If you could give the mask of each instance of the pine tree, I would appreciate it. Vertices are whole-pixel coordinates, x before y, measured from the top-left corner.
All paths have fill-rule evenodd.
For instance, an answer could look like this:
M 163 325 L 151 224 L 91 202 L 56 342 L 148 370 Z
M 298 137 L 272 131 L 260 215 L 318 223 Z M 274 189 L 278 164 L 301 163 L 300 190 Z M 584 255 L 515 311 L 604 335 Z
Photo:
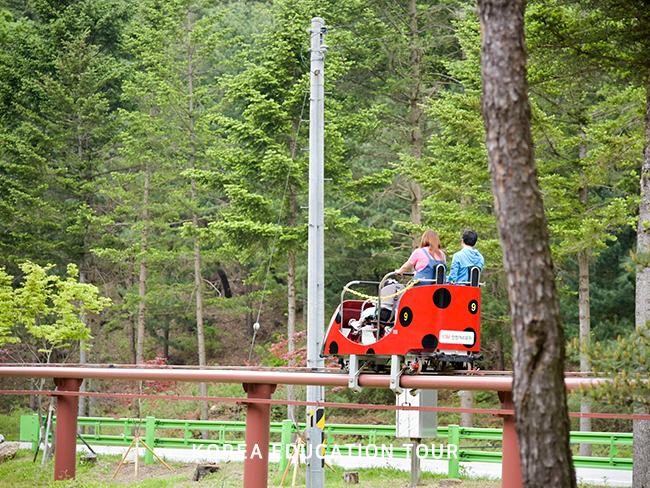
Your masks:
M 214 115 L 224 142 L 217 153 L 226 170 L 203 175 L 214 184 L 216 190 L 226 192 L 230 204 L 224 208 L 219 219 L 209 225 L 216 241 L 232 250 L 237 260 L 253 274 L 248 281 L 276 287 L 265 274 L 270 271 L 282 284 L 280 292 L 287 295 L 287 329 L 289 357 L 293 354 L 295 332 L 298 328 L 299 296 L 298 284 L 301 276 L 305 276 L 304 256 L 307 232 L 306 212 L 302 210 L 307 202 L 308 157 L 303 148 L 307 146 L 309 102 L 309 69 L 304 60 L 309 39 L 308 28 L 312 16 L 318 11 L 314 2 L 282 2 L 275 4 L 273 25 L 260 36 L 241 73 L 223 79 L 225 94 L 222 115 Z M 377 232 L 362 232 L 356 218 L 334 208 L 344 200 L 337 189 L 347 197 L 353 192 L 352 173 L 343 160 L 347 153 L 344 143 L 347 136 L 364 130 L 368 125 L 358 113 L 348 115 L 344 107 L 345 97 L 332 82 L 340 77 L 342 66 L 338 57 L 327 55 L 325 70 L 329 93 L 325 100 L 326 120 L 330 120 L 325 129 L 326 218 L 328 249 L 342 245 L 353 247 L 373 239 Z M 321 3 L 318 8 L 330 14 L 325 20 L 329 26 L 342 20 L 331 15 L 338 10 Z M 335 43 L 341 39 L 334 33 L 327 35 L 327 43 Z M 345 279 L 351 271 L 346 268 L 344 277 L 336 276 L 330 280 Z M 269 333 L 262 323 L 261 336 Z M 289 389 L 289 398 L 293 395 L 293 389 Z
M 590 323 L 589 263 L 593 255 L 606 248 L 607 242 L 616 238 L 614 233 L 623 225 L 632 224 L 636 197 L 629 192 L 630 174 L 635 169 L 638 140 L 636 134 L 637 114 L 633 103 L 621 103 L 639 98 L 639 91 L 607 76 L 603 71 L 595 71 L 569 49 L 547 49 L 554 40 L 545 27 L 549 22 L 568 30 L 574 14 L 572 7 L 555 10 L 550 17 L 547 10 L 537 6 L 529 10 L 528 17 L 528 31 L 531 58 L 529 79 L 539 107 L 546 115 L 546 120 L 538 125 L 538 156 L 541 160 L 542 183 L 547 193 L 546 199 L 550 226 L 555 244 L 555 252 L 560 265 L 568 257 L 576 257 L 578 265 L 578 296 L 580 341 L 589 342 L 591 336 Z M 580 418 L 581 430 L 590 431 L 591 418 Z M 591 444 L 581 444 L 580 455 L 591 456 Z M 590 371 L 584 354 L 580 362 L 580 371 Z M 581 412 L 590 413 L 589 402 L 582 401 Z
M 390 213 L 386 224 L 395 234 L 394 248 L 398 250 L 411 249 L 419 244 L 423 224 L 421 204 L 426 195 L 418 181 L 407 171 L 409 166 L 422 164 L 426 154 L 427 142 L 434 129 L 424 108 L 428 99 L 436 96 L 449 81 L 445 60 L 457 58 L 459 51 L 453 32 L 452 21 L 460 8 L 454 3 L 443 1 L 408 1 L 378 2 L 357 13 L 359 20 L 348 27 L 353 35 L 345 45 L 346 52 L 354 62 L 349 78 L 350 88 L 360 99 L 369 96 L 379 122 L 374 143 L 367 150 L 366 158 L 373 165 L 383 164 L 392 170 L 390 186 L 384 190 L 379 202 L 389 205 Z
M 575 487 L 576 483 L 569 442 L 569 426 L 564 379 L 564 338 L 560 320 L 559 305 L 553 272 L 548 228 L 534 160 L 531 126 L 531 111 L 527 96 L 525 32 L 525 0 L 514 2 L 479 0 L 478 5 L 482 36 L 483 115 L 485 120 L 486 140 L 500 239 L 503 246 L 504 264 L 508 272 L 508 284 L 511 303 L 514 344 L 513 357 L 513 399 L 523 481 L 526 486 L 544 487 L 551 486 Z
M 213 215 L 218 202 L 212 195 L 202 192 L 194 172 L 211 168 L 213 163 L 209 154 L 211 138 L 208 115 L 212 104 L 210 98 L 215 89 L 213 83 L 217 72 L 212 56 L 220 44 L 220 34 L 215 28 L 210 3 L 187 1 L 162 2 L 151 0 L 140 4 L 137 18 L 138 24 L 131 32 L 130 50 L 140 66 L 131 84 L 130 97 L 135 101 L 138 111 L 131 114 L 132 132 L 128 140 L 126 155 L 140 167 L 141 195 L 142 201 L 139 219 L 137 361 L 143 360 L 146 303 L 154 300 L 146 291 L 148 265 L 163 255 L 149 252 L 149 232 L 153 229 L 150 211 L 154 204 L 169 219 L 171 206 L 175 206 L 177 237 L 189 244 L 191 259 L 184 258 L 182 252 L 176 255 L 191 266 L 194 282 L 187 296 L 195 300 L 195 326 L 197 334 L 199 366 L 206 366 L 204 285 L 203 268 L 206 260 L 202 235 L 206 219 Z M 207 384 L 201 384 L 201 396 L 207 396 Z M 207 403 L 204 402 L 202 418 L 207 418 Z M 151 199 L 154 187 L 157 193 L 155 203 Z M 165 185 L 166 194 L 162 194 L 158 185 Z
M 644 109 L 645 131 L 645 142 L 642 153 L 639 216 L 637 234 L 637 251 L 644 252 L 650 247 L 650 228 L 646 224 L 650 219 L 650 93 L 650 24 L 647 20 L 647 5 L 641 1 L 626 2 L 622 1 L 582 0 L 575 2 L 573 22 L 567 25 L 563 23 L 556 24 L 551 22 L 546 25 L 548 33 L 554 37 L 555 45 L 570 51 L 591 62 L 592 66 L 607 68 L 617 75 L 624 77 L 643 89 L 645 96 Z M 650 421 L 634 421 L 635 441 L 633 487 L 638 488 L 650 485 Z M 636 275 L 636 328 L 645 328 L 650 315 L 650 272 L 646 269 Z M 554 11 L 563 11 L 564 6 L 552 1 L 540 2 L 548 8 L 552 20 Z

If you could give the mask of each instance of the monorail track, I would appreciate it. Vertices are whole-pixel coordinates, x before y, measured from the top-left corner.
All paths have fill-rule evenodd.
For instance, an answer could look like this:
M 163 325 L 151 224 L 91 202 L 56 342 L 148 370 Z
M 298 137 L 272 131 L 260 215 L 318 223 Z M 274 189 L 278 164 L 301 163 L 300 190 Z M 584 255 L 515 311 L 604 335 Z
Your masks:
M 332 387 L 348 387 L 349 374 L 330 368 L 314 371 L 307 368 L 266 368 L 252 367 L 240 368 L 149 366 L 117 365 L 13 365 L 0 365 L 0 377 L 31 378 L 48 378 L 95 379 L 133 381 L 159 381 L 260 384 L 318 385 Z M 405 375 L 400 378 L 400 386 L 404 388 L 421 389 L 439 389 L 489 391 L 512 391 L 512 372 L 459 370 L 461 371 L 428 372 L 417 375 Z M 361 373 L 358 377 L 358 386 L 370 388 L 390 388 L 390 375 L 378 373 Z M 565 380 L 568 390 L 604 381 L 607 379 L 568 373 Z

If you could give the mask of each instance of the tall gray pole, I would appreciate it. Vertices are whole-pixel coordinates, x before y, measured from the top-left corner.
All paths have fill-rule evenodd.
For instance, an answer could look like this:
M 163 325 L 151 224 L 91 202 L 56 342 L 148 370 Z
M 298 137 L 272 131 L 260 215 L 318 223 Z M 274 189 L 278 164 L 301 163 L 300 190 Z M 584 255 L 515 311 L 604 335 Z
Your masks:
M 311 38 L 310 91 L 309 203 L 308 256 L 307 359 L 307 366 L 311 368 L 320 368 L 324 366 L 324 361 L 320 356 L 324 333 L 324 49 L 324 19 L 316 17 L 312 19 L 310 34 Z M 323 441 L 324 409 L 307 406 L 307 451 L 306 488 L 324 488 L 324 462 L 320 445 Z M 324 386 L 307 386 L 307 402 L 313 404 L 324 400 Z

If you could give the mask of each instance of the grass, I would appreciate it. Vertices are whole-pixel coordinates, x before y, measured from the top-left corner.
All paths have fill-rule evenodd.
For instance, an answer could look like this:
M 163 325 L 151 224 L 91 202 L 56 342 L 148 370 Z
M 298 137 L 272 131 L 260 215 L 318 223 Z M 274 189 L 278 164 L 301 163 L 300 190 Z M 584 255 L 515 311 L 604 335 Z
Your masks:
M 161 463 L 146 466 L 142 463 L 137 477 L 133 465 L 123 465 L 114 481 L 112 478 L 120 461 L 120 456 L 100 455 L 98 463 L 94 465 L 77 464 L 76 479 L 53 482 L 54 462 L 49 462 L 42 469 L 40 455 L 36 463 L 32 462 L 33 457 L 30 451 L 20 450 L 14 459 L 0 464 L 0 488 L 193 488 L 197 487 L 222 488 L 239 488 L 243 486 L 243 463 L 223 463 L 219 472 L 203 478 L 199 484 L 190 480 L 195 468 L 195 464 L 172 463 L 173 472 L 169 472 Z M 410 473 L 392 468 L 384 469 L 358 469 L 360 482 L 357 486 L 361 488 L 385 488 L 406 487 L 410 480 Z M 334 465 L 333 470 L 325 469 L 325 487 L 330 488 L 347 488 L 351 485 L 342 482 L 342 476 L 346 469 Z M 454 486 L 461 488 L 500 488 L 501 480 L 473 479 L 462 477 L 462 483 Z M 280 486 L 283 474 L 280 470 L 278 464 L 269 464 L 269 488 L 276 488 Z M 422 473 L 421 486 L 435 487 L 447 476 L 428 473 Z M 290 471 L 283 486 L 291 486 L 293 473 Z M 303 465 L 300 481 L 296 486 L 304 487 L 305 478 Z M 600 488 L 599 486 L 579 484 L 583 488 Z
M 4 414 L 0 415 L 0 434 L 4 435 L 7 441 L 18 441 L 20 432 L 20 416 L 26 414 L 31 414 L 32 412 L 27 409 L 18 406 L 13 408 L 9 414 Z
M 383 488 L 406 487 L 410 481 L 410 473 L 392 468 L 363 468 L 354 470 L 359 473 L 359 484 L 354 486 L 365 488 Z M 330 488 L 348 488 L 352 485 L 342 482 L 343 473 L 349 470 L 333 465 L 333 471 L 328 468 L 325 469 L 325 487 Z M 468 487 L 477 488 L 497 488 L 501 486 L 501 481 L 489 480 L 471 480 L 465 479 L 461 485 L 456 485 L 462 488 Z M 424 472 L 421 476 L 421 486 L 439 486 L 439 480 L 448 478 L 446 476 Z M 269 470 L 269 487 L 280 487 L 283 473 L 279 471 L 278 465 L 272 465 Z M 291 486 L 292 480 L 292 470 L 285 481 L 284 486 Z M 303 466 L 301 479 L 302 483 L 296 486 L 304 486 L 305 477 Z
M 229 470 L 213 475 L 200 485 L 190 480 L 194 470 L 194 465 L 175 463 L 168 463 L 174 471 L 170 472 L 160 463 L 148 466 L 141 463 L 138 476 L 135 476 L 133 465 L 123 465 L 116 477 L 112 480 L 121 458 L 117 456 L 100 455 L 97 465 L 85 465 L 77 460 L 76 480 L 53 481 L 54 462 L 50 461 L 41 467 L 41 455 L 34 464 L 31 451 L 20 450 L 13 460 L 0 464 L 0 488 L 115 488 L 119 487 L 140 488 L 186 488 L 200 486 L 236 487 L 242 484 L 234 482 L 226 484 L 222 483 L 230 477 Z

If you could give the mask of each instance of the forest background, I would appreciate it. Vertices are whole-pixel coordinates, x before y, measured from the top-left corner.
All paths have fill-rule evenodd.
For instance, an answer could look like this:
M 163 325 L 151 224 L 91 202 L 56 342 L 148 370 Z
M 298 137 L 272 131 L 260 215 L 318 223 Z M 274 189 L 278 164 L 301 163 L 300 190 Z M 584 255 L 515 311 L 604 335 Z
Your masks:
M 0 321 L 1 362 L 43 362 L 141 363 L 162 356 L 171 364 L 244 365 L 249 358 L 254 322 L 260 322 L 251 362 L 278 365 L 299 360 L 306 297 L 308 85 L 308 29 L 312 16 L 322 16 L 328 25 L 326 68 L 326 310 L 334 310 L 344 284 L 354 279 L 377 280 L 403 263 L 426 228 L 436 229 L 449 256 L 460 249 L 460 236 L 466 227 L 475 228 L 486 264 L 482 277 L 482 369 L 509 369 L 511 347 L 508 294 L 496 228 L 481 113 L 480 29 L 473 2 L 397 0 L 306 1 L 56 0 L 7 0 L 0 12 L 0 262 L 7 275 L 0 284 L 3 290 L 18 290 L 39 279 L 73 277 L 111 300 L 98 312 L 79 314 L 89 333 L 62 338 L 44 334 L 42 326 L 54 324 L 58 318 L 40 311 L 38 332 L 21 321 Z M 572 45 L 558 41 L 568 33 L 598 30 L 588 3 L 530 1 L 528 11 L 529 80 L 536 159 L 549 223 L 566 337 L 611 341 L 634 330 L 634 279 L 628 255 L 635 250 L 646 102 L 644 80 L 630 70 L 588 60 Z M 580 357 L 573 352 L 567 368 L 580 369 Z

